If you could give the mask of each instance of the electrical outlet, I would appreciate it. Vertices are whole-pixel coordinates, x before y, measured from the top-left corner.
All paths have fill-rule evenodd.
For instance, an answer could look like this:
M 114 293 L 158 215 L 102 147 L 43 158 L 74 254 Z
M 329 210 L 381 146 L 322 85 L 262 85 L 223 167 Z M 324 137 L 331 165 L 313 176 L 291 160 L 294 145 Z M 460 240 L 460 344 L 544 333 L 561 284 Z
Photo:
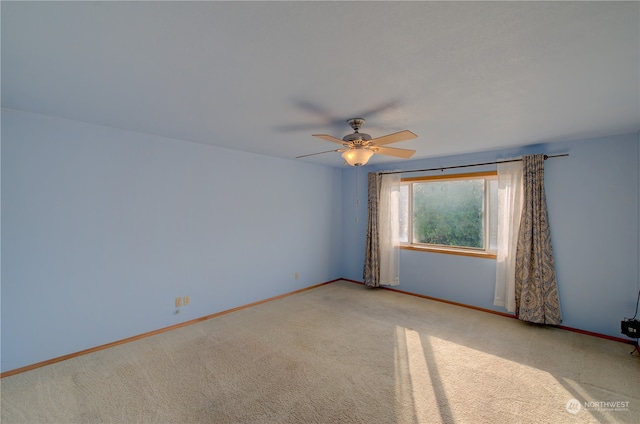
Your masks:
M 184 296 L 183 299 L 183 303 L 185 306 L 190 304 L 190 296 Z
M 182 299 L 181 297 L 177 297 L 175 300 L 175 307 L 178 308 L 182 306 Z
M 297 271 L 294 275 L 295 280 L 298 280 L 299 276 L 299 274 Z

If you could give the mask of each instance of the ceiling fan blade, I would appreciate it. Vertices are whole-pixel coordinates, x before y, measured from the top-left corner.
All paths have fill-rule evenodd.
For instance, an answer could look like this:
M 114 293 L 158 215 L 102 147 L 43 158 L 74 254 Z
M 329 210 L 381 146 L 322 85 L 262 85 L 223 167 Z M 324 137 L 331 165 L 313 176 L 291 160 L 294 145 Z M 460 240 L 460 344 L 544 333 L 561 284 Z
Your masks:
M 328 141 L 343 145 L 346 143 L 344 141 L 329 135 L 323 134 L 313 134 L 312 136 Z
M 282 132 L 290 132 L 311 131 L 316 130 L 324 126 L 316 124 L 287 124 L 285 125 L 280 125 L 273 128 L 277 131 Z
M 393 109 L 397 108 L 400 104 L 399 100 L 395 99 L 378 105 L 372 108 L 365 111 L 362 111 L 358 113 L 352 114 L 352 116 L 359 116 L 365 118 L 370 119 L 371 117 L 386 111 L 386 110 Z M 372 126 L 368 124 L 368 128 Z
M 314 115 L 323 121 L 323 127 L 329 127 L 338 132 L 342 131 L 344 129 L 344 125 L 351 117 L 337 116 L 333 114 L 326 108 L 319 104 L 303 99 L 294 100 L 295 107 L 301 109 Z M 368 119 L 378 114 L 397 107 L 400 105 L 399 101 L 397 99 L 376 105 L 368 110 L 361 111 L 358 113 L 352 114 L 349 116 L 356 116 L 366 118 Z M 369 123 L 368 128 L 376 128 L 383 131 L 383 128 L 370 124 Z M 316 124 L 314 127 L 318 127 Z
M 415 152 L 415 150 L 403 149 L 387 147 L 382 147 L 376 146 L 371 148 L 376 154 L 379 154 L 391 156 L 407 159 L 411 157 Z
M 378 146 L 412 139 L 418 136 L 412 132 L 408 130 L 404 130 L 402 131 L 387 135 L 372 139 L 371 142 Z
M 334 149 L 336 150 L 331 150 L 317 153 L 309 154 L 295 157 L 295 159 L 303 158 L 306 157 L 311 156 L 328 153 L 333 152 L 340 152 L 345 150 L 343 149 Z

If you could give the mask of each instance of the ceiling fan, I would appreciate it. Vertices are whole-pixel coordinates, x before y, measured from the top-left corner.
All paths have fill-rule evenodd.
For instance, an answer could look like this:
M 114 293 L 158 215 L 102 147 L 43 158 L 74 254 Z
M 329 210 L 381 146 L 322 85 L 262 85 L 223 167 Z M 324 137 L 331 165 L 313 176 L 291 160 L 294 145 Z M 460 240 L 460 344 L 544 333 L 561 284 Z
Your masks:
M 364 124 L 365 120 L 361 118 L 354 118 L 347 121 L 354 131 L 354 133 L 344 136 L 342 140 L 325 134 L 315 134 L 312 136 L 328 141 L 342 145 L 344 148 L 299 156 L 295 159 L 321 154 L 333 152 L 342 152 L 342 156 L 349 165 L 354 166 L 362 166 L 366 164 L 373 154 L 379 154 L 408 159 L 416 152 L 414 150 L 386 147 L 381 146 L 393 143 L 412 139 L 418 137 L 412 131 L 406 130 L 375 138 L 373 138 L 368 134 L 358 132 Z

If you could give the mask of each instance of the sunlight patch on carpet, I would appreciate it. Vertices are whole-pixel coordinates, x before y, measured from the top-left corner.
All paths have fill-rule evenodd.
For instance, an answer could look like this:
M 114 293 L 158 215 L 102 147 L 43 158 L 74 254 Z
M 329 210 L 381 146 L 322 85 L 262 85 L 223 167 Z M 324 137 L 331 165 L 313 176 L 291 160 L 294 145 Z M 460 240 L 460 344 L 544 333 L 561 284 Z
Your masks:
M 434 416 L 433 411 L 438 411 L 440 416 L 440 422 L 446 422 L 454 418 L 447 406 L 448 401 L 442 387 L 435 364 L 435 358 L 431 357 L 431 364 L 434 369 L 430 369 L 420 335 L 417 331 L 396 325 L 395 361 L 396 400 L 397 406 L 410 404 L 414 407 L 410 410 L 399 407 L 399 422 L 433 422 Z

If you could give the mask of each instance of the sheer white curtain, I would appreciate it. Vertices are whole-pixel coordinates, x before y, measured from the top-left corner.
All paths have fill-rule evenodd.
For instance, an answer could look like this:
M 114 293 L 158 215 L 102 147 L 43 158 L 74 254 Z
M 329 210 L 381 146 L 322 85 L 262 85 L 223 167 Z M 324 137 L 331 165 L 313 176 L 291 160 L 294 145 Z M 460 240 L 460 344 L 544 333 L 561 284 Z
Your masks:
M 399 207 L 400 185 L 400 174 L 382 174 L 379 202 L 378 224 L 379 230 L 380 274 L 380 285 L 399 285 Z
M 515 275 L 516 253 L 518 234 L 523 204 L 523 166 L 521 161 L 503 163 L 497 164 L 498 182 L 498 218 L 496 280 L 494 300 L 494 305 L 504 307 L 509 312 L 515 312 Z

